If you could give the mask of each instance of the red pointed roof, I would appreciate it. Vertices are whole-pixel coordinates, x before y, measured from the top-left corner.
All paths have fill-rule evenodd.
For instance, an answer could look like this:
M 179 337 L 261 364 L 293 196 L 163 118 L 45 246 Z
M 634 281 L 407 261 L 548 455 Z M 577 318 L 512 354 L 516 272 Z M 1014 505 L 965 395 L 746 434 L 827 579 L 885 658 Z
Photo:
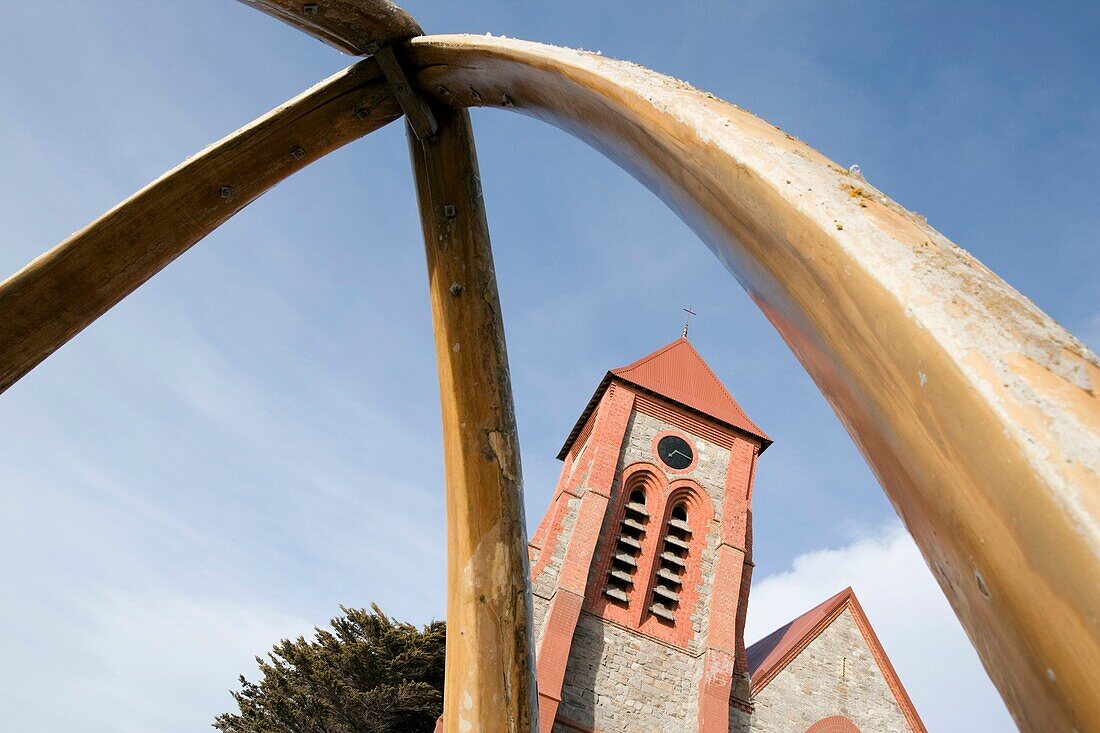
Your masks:
M 751 421 L 686 338 L 680 338 L 630 365 L 612 370 L 611 374 L 633 384 L 666 397 L 705 414 L 769 441 L 768 437 L 757 425 Z
M 746 649 L 747 662 L 754 694 L 764 687 L 786 664 L 793 656 L 817 636 L 829 624 L 821 622 L 833 620 L 843 609 L 843 603 L 852 591 L 849 587 L 781 627 Z
M 871 626 L 851 587 L 848 587 L 755 643 L 746 649 L 747 664 L 750 677 L 751 696 L 755 696 L 846 610 L 850 610 L 863 637 L 912 730 L 921 733 L 926 733 L 926 729 Z
M 564 457 L 612 379 L 618 379 L 663 397 L 763 440 L 762 452 L 772 443 L 766 433 L 749 418 L 687 339 L 682 337 L 628 365 L 608 372 L 559 454 L 559 459 Z

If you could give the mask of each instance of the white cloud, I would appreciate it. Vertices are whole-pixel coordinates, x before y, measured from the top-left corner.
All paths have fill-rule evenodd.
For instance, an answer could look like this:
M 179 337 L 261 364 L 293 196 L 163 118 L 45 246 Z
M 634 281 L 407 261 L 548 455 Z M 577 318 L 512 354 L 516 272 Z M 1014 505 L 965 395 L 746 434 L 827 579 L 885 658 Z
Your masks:
M 837 549 L 825 549 L 797 556 L 790 570 L 764 577 L 753 585 L 745 638 L 750 644 L 848 586 L 852 586 L 904 685 L 930 731 L 1013 731 L 1013 723 L 966 636 L 911 538 L 899 524 L 891 523 L 878 534 Z
M 69 710 L 84 726 L 123 733 L 145 731 L 193 731 L 207 728 L 216 714 L 235 709 L 228 690 L 237 687 L 237 676 L 242 673 L 254 681 L 259 676 L 253 657 L 262 656 L 278 639 L 312 635 L 313 623 L 258 604 L 224 598 L 198 599 L 169 592 L 146 595 L 113 593 L 104 595 L 94 606 L 86 609 L 88 623 L 80 644 L 88 663 L 79 674 L 65 675 L 59 685 L 70 697 Z

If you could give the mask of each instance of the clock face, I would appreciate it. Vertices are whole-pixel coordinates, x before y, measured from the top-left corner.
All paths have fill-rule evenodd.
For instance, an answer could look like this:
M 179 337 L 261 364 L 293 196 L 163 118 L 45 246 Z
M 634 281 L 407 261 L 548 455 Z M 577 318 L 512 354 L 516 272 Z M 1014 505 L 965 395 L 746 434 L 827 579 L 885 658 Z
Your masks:
M 677 470 L 681 470 L 690 466 L 693 460 L 693 451 L 688 442 L 678 436 L 669 435 L 660 439 L 657 445 L 657 452 L 662 461 L 670 467 Z

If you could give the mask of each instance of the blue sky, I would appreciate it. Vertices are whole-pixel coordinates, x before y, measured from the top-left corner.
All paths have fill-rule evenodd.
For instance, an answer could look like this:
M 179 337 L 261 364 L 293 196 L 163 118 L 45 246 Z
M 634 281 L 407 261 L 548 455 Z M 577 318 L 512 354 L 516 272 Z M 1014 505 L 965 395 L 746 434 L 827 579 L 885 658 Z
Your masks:
M 5 610 L 0 616 L 0 727 L 13 730 L 178 731 L 201 729 L 233 702 L 226 692 L 276 638 L 307 632 L 346 606 L 377 602 L 395 616 L 421 622 L 443 615 L 443 522 L 438 404 L 423 256 L 402 128 L 392 125 L 308 168 L 247 208 L 0 397 L 0 544 Z M 1095 348 L 1100 345 L 1100 49 L 1100 7 L 1093 3 L 654 2 L 606 3 L 421 2 L 407 6 L 429 32 L 487 32 L 597 50 L 690 81 L 779 125 L 844 165 L 859 163 L 867 179 L 960 244 Z M 542 517 L 558 474 L 557 450 L 605 370 L 634 360 L 678 336 L 685 305 L 695 307 L 692 341 L 748 412 L 777 441 L 761 461 L 755 496 L 756 577 L 748 635 L 755 639 L 851 582 L 931 730 L 1005 731 L 1012 724 L 894 513 L 835 416 L 767 322 L 687 228 L 628 175 L 565 134 L 522 117 L 487 110 L 474 116 L 515 384 L 530 525 Z M 0 3 L 0 227 L 0 274 L 11 273 L 176 163 L 350 62 L 349 58 L 230 0 L 91 2 Z

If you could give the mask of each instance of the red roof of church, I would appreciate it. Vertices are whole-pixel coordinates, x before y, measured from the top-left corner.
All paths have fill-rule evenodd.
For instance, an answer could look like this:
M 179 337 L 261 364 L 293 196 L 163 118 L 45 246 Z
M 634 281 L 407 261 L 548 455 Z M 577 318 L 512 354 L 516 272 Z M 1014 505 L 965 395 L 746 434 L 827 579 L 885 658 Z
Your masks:
M 765 432 L 749 418 L 687 339 L 682 337 L 629 365 L 608 371 L 557 457 L 564 457 L 612 379 L 616 378 L 680 404 L 730 426 L 758 437 L 764 441 L 761 452 L 772 442 Z
M 926 729 L 850 586 L 755 643 L 746 649 L 747 664 L 750 677 L 751 696 L 755 696 L 847 609 L 851 611 L 867 645 L 912 729 L 924 733 Z

